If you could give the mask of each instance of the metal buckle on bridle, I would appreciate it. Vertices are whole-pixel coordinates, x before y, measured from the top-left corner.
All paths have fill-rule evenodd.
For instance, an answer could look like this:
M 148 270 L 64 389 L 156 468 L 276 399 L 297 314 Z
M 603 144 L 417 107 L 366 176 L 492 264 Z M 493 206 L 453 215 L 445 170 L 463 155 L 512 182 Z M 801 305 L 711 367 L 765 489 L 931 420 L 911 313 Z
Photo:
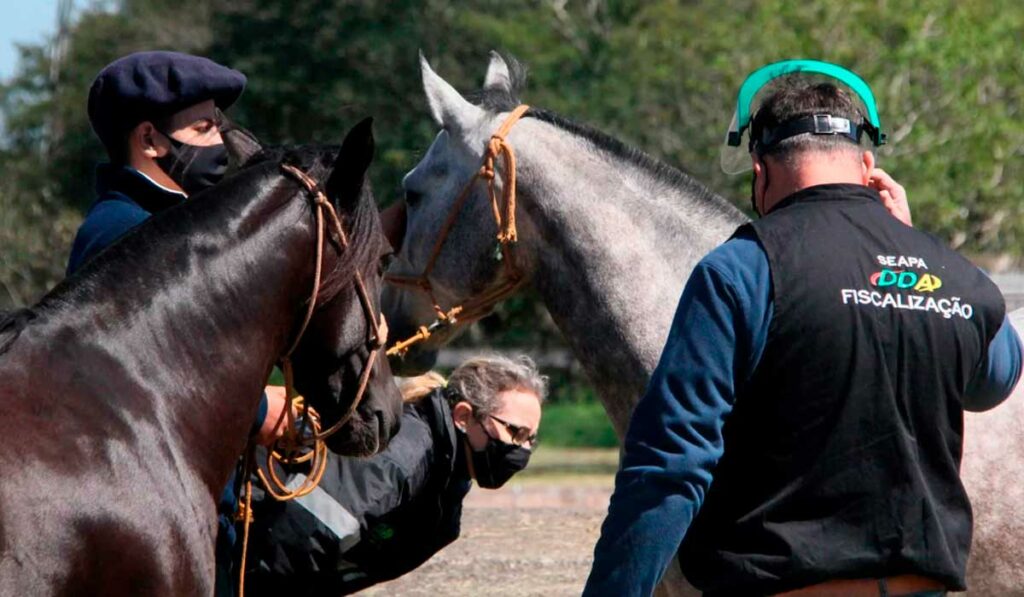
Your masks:
M 463 187 L 440 230 L 423 272 L 417 276 L 388 275 L 384 279 L 391 284 L 413 288 L 428 294 L 437 317 L 431 324 L 419 327 L 414 335 L 398 342 L 387 350 L 387 356 L 404 355 L 411 346 L 424 341 L 440 330 L 475 321 L 485 316 L 499 302 L 517 289 L 523 277 L 515 264 L 512 250 L 518 239 L 515 217 L 516 199 L 516 171 L 514 151 L 506 140 L 509 131 L 526 113 L 530 106 L 520 105 L 512 111 L 503 123 L 487 142 L 480 167 Z M 468 199 L 477 180 L 485 180 L 498 230 L 494 259 L 505 266 L 502 281 L 455 306 L 447 310 L 439 306 L 429 279 L 439 255 L 463 205 Z M 504 157 L 503 187 L 504 205 L 500 205 L 494 186 L 496 160 L 500 155 Z

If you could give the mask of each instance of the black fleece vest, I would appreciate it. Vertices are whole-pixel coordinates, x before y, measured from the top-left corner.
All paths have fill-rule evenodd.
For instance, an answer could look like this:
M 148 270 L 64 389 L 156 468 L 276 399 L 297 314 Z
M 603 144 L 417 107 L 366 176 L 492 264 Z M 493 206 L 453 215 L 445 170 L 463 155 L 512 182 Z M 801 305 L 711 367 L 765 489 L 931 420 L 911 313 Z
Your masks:
M 999 290 L 981 271 L 933 237 L 906 226 L 887 214 L 876 191 L 856 185 L 822 185 L 797 192 L 752 227 L 767 255 L 772 276 L 774 312 L 762 358 L 748 383 L 738 391 L 735 408 L 724 427 L 724 452 L 702 509 L 687 535 L 679 555 L 686 576 L 709 595 L 764 595 L 835 579 L 920 574 L 946 583 L 952 589 L 962 589 L 973 524 L 969 501 L 959 478 L 963 425 L 962 400 L 970 379 L 983 365 L 989 343 L 1002 323 L 1005 306 Z

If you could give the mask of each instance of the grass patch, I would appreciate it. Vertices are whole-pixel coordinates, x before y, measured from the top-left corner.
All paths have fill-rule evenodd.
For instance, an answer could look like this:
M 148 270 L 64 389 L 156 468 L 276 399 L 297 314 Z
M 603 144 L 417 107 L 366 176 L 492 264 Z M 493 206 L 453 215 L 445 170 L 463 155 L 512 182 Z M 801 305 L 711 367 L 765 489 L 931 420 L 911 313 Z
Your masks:
M 618 446 L 617 438 L 606 413 L 598 402 L 578 402 L 546 403 L 543 407 L 540 435 L 542 446 L 573 447 L 593 447 L 614 448 Z
M 562 479 L 572 479 L 579 480 L 584 478 L 607 483 L 617 470 L 619 454 L 616 448 L 566 448 L 541 444 L 532 455 L 528 467 L 515 478 L 521 481 L 532 480 L 552 481 Z

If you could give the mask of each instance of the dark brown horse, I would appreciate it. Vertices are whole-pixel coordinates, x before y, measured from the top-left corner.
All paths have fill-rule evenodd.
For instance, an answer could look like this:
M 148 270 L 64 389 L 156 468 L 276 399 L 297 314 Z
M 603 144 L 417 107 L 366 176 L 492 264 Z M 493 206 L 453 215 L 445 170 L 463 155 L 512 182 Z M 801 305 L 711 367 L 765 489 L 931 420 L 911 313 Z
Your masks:
M 374 201 L 364 177 L 374 149 L 369 120 L 354 127 L 340 147 L 266 151 L 221 185 L 147 221 L 51 291 L 35 306 L 6 315 L 0 323 L 0 435 L 6 443 L 0 455 L 0 595 L 209 595 L 213 592 L 216 500 L 245 445 L 263 384 L 298 333 L 313 289 L 316 234 L 310 193 L 297 180 L 281 172 L 282 162 L 296 166 L 320 183 L 349 233 L 350 249 L 329 242 L 324 249 L 324 272 L 313 317 L 293 355 L 296 386 L 330 426 L 352 404 L 359 375 L 369 356 L 368 321 L 351 283 L 360 271 L 372 302 L 379 305 L 381 260 L 390 250 L 381 233 Z M 383 446 L 397 429 L 401 406 L 386 360 L 380 354 L 367 391 L 354 416 L 327 444 L 333 451 L 361 455 Z

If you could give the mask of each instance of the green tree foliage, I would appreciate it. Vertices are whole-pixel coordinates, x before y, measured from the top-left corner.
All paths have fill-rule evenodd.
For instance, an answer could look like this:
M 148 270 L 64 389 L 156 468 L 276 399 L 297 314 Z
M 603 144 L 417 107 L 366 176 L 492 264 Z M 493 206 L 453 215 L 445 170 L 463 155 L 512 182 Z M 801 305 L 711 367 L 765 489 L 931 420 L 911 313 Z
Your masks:
M 722 0 L 713 3 L 672 0 L 391 1 L 347 0 L 123 0 L 83 7 L 72 30 L 67 54 L 55 70 L 45 47 L 25 47 L 18 75 L 0 85 L 0 112 L 4 133 L 0 152 L 0 306 L 30 302 L 60 278 L 76 220 L 92 200 L 92 168 L 103 155 L 85 120 L 85 97 L 92 78 L 105 63 L 133 50 L 162 48 L 201 53 L 246 72 L 251 85 L 231 115 L 269 142 L 338 142 L 351 124 L 365 115 L 375 115 L 379 151 L 373 174 L 379 200 L 387 204 L 399 195 L 401 175 L 412 166 L 435 136 L 420 89 L 416 52 L 422 49 L 442 75 L 467 92 L 480 85 L 490 48 L 507 51 L 531 67 L 531 82 L 524 99 L 602 128 L 695 175 L 720 192 L 745 204 L 747 178 L 728 178 L 718 170 L 718 152 L 740 82 L 755 67 L 782 58 L 813 57 L 842 63 L 864 76 L 874 88 L 892 144 L 879 152 L 881 161 L 909 190 L 917 223 L 966 251 L 1024 253 L 1024 117 L 1024 60 L 1019 50 L 1024 14 L 1015 0 L 836 1 Z M 534 302 L 521 299 L 505 312 L 512 325 L 501 328 L 514 341 L 539 341 L 534 328 L 514 324 L 538 316 Z

